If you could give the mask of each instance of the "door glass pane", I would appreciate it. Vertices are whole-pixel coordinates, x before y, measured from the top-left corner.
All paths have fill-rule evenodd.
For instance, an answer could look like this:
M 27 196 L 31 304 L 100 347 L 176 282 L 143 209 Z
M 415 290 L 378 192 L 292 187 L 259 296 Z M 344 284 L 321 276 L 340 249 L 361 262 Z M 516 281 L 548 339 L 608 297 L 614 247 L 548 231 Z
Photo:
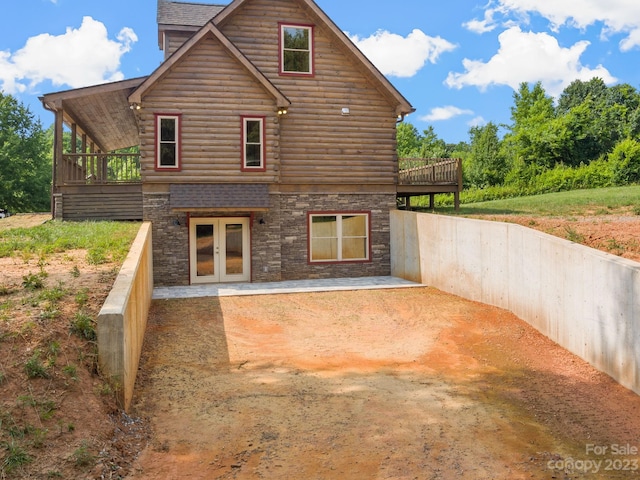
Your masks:
M 196 225 L 197 271 L 197 276 L 207 276 L 214 275 L 215 271 L 214 246 L 214 225 Z
M 243 228 L 242 224 L 226 224 L 226 275 L 239 275 L 243 274 Z

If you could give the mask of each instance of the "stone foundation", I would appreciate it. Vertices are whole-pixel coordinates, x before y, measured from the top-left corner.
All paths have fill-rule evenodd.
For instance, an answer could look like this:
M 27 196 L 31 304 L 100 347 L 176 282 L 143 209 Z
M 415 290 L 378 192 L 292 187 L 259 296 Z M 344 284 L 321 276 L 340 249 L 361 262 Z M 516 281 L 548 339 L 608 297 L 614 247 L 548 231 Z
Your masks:
M 390 211 L 396 208 L 396 198 L 394 194 L 271 194 L 269 211 L 254 213 L 251 229 L 252 282 L 263 282 L 317 278 L 334 278 L 389 275 L 391 270 L 390 259 Z M 310 264 L 308 260 L 308 212 L 371 212 L 371 262 Z M 169 193 L 144 193 L 144 220 L 153 223 L 154 282 L 157 286 L 189 285 L 189 257 L 188 218 L 186 213 L 174 213 L 169 209 Z M 220 216 L 245 216 L 249 214 L 212 212 L 199 212 L 197 216 L 215 217 Z

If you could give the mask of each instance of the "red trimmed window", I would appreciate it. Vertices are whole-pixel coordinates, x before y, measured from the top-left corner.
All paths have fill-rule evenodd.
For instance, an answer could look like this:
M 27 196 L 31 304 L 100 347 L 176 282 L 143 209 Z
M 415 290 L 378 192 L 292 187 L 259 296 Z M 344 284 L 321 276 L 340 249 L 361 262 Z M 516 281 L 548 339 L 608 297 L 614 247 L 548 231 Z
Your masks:
M 265 122 L 265 117 L 255 117 L 243 116 L 242 121 L 242 171 L 266 171 L 265 152 L 265 130 L 264 126 Z
M 303 75 L 314 75 L 313 26 L 304 25 L 280 24 L 280 74 Z
M 309 213 L 309 259 L 310 263 L 331 262 L 361 262 L 370 260 L 370 213 Z
M 179 170 L 181 165 L 180 139 L 181 131 L 181 115 L 174 115 L 156 114 L 156 170 Z

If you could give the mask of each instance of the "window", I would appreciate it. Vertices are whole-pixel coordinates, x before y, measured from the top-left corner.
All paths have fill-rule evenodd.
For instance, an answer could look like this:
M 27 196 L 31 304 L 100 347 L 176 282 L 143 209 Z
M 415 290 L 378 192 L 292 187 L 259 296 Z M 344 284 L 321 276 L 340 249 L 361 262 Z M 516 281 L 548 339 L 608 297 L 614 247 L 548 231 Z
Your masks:
M 354 213 L 332 214 L 317 213 L 309 215 L 309 250 L 309 256 L 310 262 L 341 262 L 368 261 L 370 256 L 369 239 L 369 231 L 370 215 L 366 213 Z
M 313 27 L 281 24 L 280 43 L 281 47 L 280 70 L 281 74 L 292 74 L 313 75 Z
M 168 169 L 173 170 L 180 169 L 180 115 L 156 115 L 156 169 L 161 170 Z
M 264 117 L 242 117 L 242 142 L 243 146 L 242 151 L 242 171 L 266 171 L 265 157 L 264 126 Z

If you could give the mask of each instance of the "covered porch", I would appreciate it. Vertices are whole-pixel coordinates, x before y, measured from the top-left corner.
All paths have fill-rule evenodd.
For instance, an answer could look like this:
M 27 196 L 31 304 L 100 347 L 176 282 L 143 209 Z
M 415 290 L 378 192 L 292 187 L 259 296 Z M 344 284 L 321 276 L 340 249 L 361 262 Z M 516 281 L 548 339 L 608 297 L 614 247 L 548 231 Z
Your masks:
M 136 118 L 137 106 L 129 104 L 128 97 L 135 88 L 141 84 L 144 78 L 130 80 L 44 95 L 41 100 L 45 108 L 55 114 L 53 168 L 52 173 L 52 216 L 57 219 L 72 220 L 142 220 L 142 187 L 140 163 L 138 148 L 140 140 Z

